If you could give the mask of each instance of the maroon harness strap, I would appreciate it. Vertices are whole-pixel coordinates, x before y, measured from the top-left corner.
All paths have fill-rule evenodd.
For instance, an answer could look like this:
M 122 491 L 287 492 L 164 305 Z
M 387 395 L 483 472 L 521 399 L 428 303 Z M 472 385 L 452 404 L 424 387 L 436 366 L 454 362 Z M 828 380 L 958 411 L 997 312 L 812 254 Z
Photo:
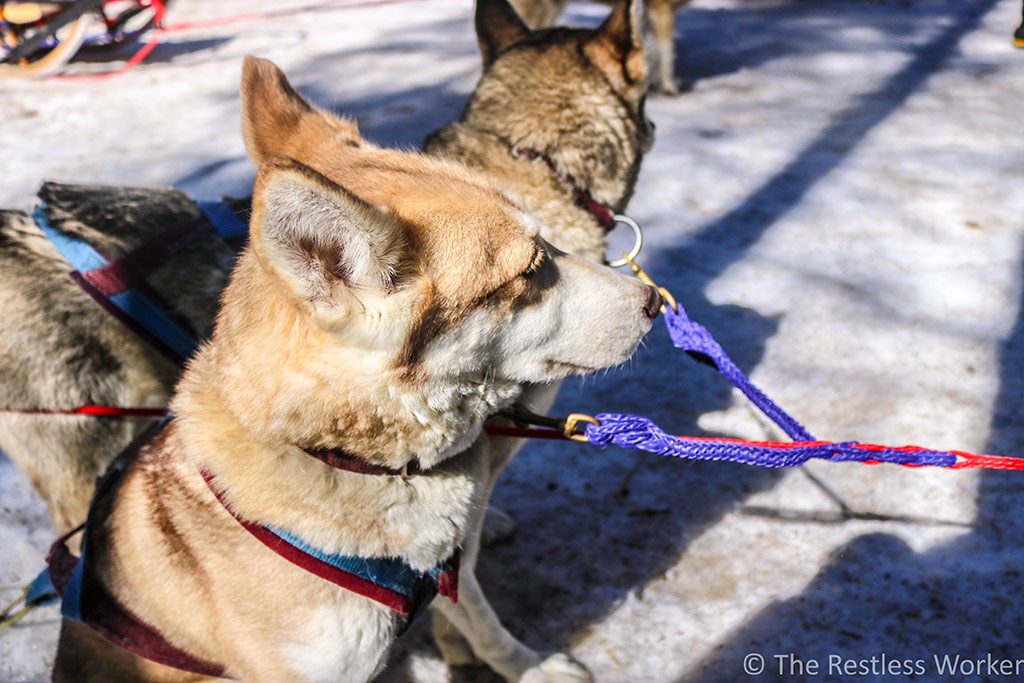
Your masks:
M 140 620 L 122 606 L 104 590 L 99 582 L 94 579 L 86 566 L 82 582 L 81 611 L 85 625 L 110 643 L 139 657 L 180 670 L 213 677 L 225 677 L 225 668 L 195 657 L 171 644 L 157 631 Z M 50 577 L 58 592 L 62 597 L 77 560 L 67 549 L 64 536 L 52 546 L 48 558 Z
M 171 644 L 157 631 L 144 623 L 110 597 L 97 581 L 87 579 L 83 584 L 82 607 L 88 626 L 99 635 L 116 646 L 140 657 L 169 667 L 206 676 L 222 678 L 226 673 L 224 667 L 195 657 Z
M 522 157 L 532 160 L 540 160 L 544 162 L 553 176 L 561 183 L 569 188 L 577 205 L 591 214 L 598 224 L 607 232 L 611 232 L 616 226 L 615 214 L 606 206 L 595 199 L 587 189 L 579 185 L 575 177 L 570 174 L 562 172 L 551 158 L 545 154 L 536 150 L 525 148 L 511 147 L 513 157 Z
M 81 572 L 77 587 L 77 616 L 74 617 L 110 643 L 141 658 L 184 671 L 221 679 L 226 673 L 224 667 L 198 658 L 171 644 L 156 630 L 139 619 L 113 598 L 93 576 L 85 559 L 73 556 L 67 548 L 67 540 L 81 531 L 88 533 L 87 524 L 83 524 L 59 537 L 52 545 L 46 559 L 50 580 L 58 595 L 63 599 L 76 570 Z M 112 466 L 97 485 L 97 490 L 101 497 L 120 476 L 122 470 Z M 83 539 L 83 553 L 88 539 Z M 90 517 L 95 507 L 90 506 Z
M 81 277 L 103 296 L 111 296 L 140 285 L 151 272 L 160 268 L 177 253 L 204 233 L 214 229 L 203 216 L 162 231 L 118 259 L 98 268 L 81 273 Z
M 71 271 L 68 276 L 106 312 L 174 363 L 178 364 L 183 361 L 178 354 L 116 306 L 87 280 L 80 271 Z

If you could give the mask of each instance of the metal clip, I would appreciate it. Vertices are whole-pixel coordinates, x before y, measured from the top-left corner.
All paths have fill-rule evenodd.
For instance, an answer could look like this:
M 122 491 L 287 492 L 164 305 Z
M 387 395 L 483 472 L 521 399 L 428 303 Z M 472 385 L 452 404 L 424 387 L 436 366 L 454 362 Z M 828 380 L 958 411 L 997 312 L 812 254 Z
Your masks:
M 634 259 L 630 254 L 624 254 L 624 260 L 638 279 L 645 284 L 656 288 L 663 300 L 663 304 L 660 311 L 664 314 L 666 303 L 675 313 L 678 309 L 678 305 L 672 294 L 666 289 L 656 284 L 653 280 Z
M 560 431 L 568 439 L 579 442 L 589 442 L 584 432 L 576 432 L 578 424 L 582 422 L 600 426 L 600 422 L 595 418 L 589 415 L 577 413 L 573 413 L 562 419 L 536 414 L 517 404 L 510 408 L 499 412 L 498 414 L 515 422 L 517 426 L 529 425 L 543 427 Z
M 563 425 L 563 433 L 565 437 L 571 440 L 585 443 L 589 441 L 585 433 L 576 431 L 577 425 L 581 422 L 592 424 L 596 426 L 600 426 L 600 422 L 595 418 L 586 414 L 572 413 L 565 418 Z

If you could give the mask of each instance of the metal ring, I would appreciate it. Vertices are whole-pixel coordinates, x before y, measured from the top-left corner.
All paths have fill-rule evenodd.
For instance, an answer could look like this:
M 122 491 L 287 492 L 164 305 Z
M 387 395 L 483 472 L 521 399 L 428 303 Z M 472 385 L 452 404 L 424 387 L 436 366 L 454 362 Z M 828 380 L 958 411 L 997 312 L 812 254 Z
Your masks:
M 631 228 L 635 237 L 635 243 L 625 258 L 616 259 L 606 264 L 612 267 L 621 267 L 627 265 L 629 261 L 636 258 L 640 253 L 643 243 L 643 234 L 642 229 L 636 221 L 625 215 L 618 214 L 613 217 L 617 226 L 623 224 Z

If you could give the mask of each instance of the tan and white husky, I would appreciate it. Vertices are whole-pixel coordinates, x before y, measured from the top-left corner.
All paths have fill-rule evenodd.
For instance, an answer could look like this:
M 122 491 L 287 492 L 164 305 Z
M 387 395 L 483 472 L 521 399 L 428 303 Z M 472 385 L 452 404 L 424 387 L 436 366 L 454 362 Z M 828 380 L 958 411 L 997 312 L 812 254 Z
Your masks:
M 436 566 L 472 537 L 481 520 L 489 482 L 487 441 L 477 439 L 485 418 L 516 400 L 523 382 L 547 382 L 620 363 L 631 356 L 661 302 L 653 290 L 610 270 L 556 250 L 537 235 L 542 226 L 494 183 L 453 163 L 377 148 L 361 140 L 354 127 L 303 102 L 272 63 L 250 58 L 244 66 L 242 93 L 246 145 L 258 165 L 248 243 L 225 290 L 212 339 L 192 358 L 172 400 L 176 417 L 129 465 L 115 490 L 100 504 L 88 530 L 89 569 L 112 598 L 182 652 L 223 666 L 228 675 L 248 681 L 366 681 L 379 672 L 404 618 L 385 606 L 326 582 L 272 553 L 237 523 L 236 517 L 289 532 L 325 553 L 398 558 L 420 572 Z M 471 580 L 462 586 L 459 604 L 438 606 L 493 668 L 510 681 L 584 681 L 586 672 L 564 655 L 542 658 L 504 637 Z M 75 622 L 64 622 L 54 676 L 57 681 L 189 680 L 195 677 L 127 655 Z M 308 455 L 314 449 L 339 449 L 372 466 L 416 472 L 407 476 L 357 473 L 333 468 Z M 578 310 L 599 305 L 606 315 L 580 316 Z M 219 502 L 202 474 L 207 472 L 226 503 Z
M 604 255 L 605 230 L 575 202 L 571 190 L 555 179 L 542 161 L 513 156 L 511 145 L 541 151 L 600 202 L 620 212 L 632 194 L 642 158 L 652 142 L 652 128 L 644 113 L 643 60 L 634 18 L 639 0 L 623 1 L 606 23 L 598 30 L 558 29 L 530 31 L 504 0 L 479 0 L 476 9 L 476 28 L 483 54 L 484 72 L 460 120 L 432 134 L 425 145 L 428 154 L 447 157 L 482 172 L 517 194 L 528 211 L 539 219 L 543 237 L 561 249 L 597 261 Z M 0 408 L 65 408 L 88 404 L 159 407 L 165 405 L 181 369 L 107 314 L 67 276 L 69 267 L 28 213 L 0 210 L 0 402 Z M 117 454 L 148 426 L 146 421 L 0 412 L 0 448 L 32 483 L 47 504 L 59 534 L 76 526 L 84 518 L 95 480 Z M 85 241 L 112 258 L 119 258 L 168 229 L 203 219 L 201 211 L 184 195 L 176 190 L 45 183 L 39 194 L 47 220 L 61 231 Z M 200 340 L 210 335 L 218 298 L 236 254 L 212 232 L 197 237 L 145 280 L 169 315 Z

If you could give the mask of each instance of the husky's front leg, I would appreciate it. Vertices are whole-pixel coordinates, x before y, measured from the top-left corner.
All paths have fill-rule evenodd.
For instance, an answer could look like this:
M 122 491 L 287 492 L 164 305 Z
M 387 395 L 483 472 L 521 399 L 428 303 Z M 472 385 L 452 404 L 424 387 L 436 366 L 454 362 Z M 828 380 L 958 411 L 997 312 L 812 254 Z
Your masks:
M 567 655 L 559 653 L 545 659 L 510 634 L 504 627 L 485 596 L 475 575 L 475 568 L 480 546 L 480 531 L 483 519 L 482 512 L 477 514 L 466 540 L 460 570 L 458 603 L 454 605 L 443 599 L 433 602 L 435 638 L 451 665 L 475 663 L 473 654 L 510 682 L 529 683 L 579 683 L 593 680 L 590 673 L 580 664 Z M 445 631 L 453 628 L 457 633 Z
M 483 594 L 472 568 L 464 566 L 460 573 L 459 599 L 456 605 L 444 600 L 438 600 L 434 605 L 444 620 L 454 627 L 476 655 L 491 668 L 511 683 L 584 683 L 594 680 L 586 668 L 565 654 L 559 653 L 544 658 L 519 641 L 506 630 Z M 443 621 L 435 621 L 435 628 L 442 627 Z

